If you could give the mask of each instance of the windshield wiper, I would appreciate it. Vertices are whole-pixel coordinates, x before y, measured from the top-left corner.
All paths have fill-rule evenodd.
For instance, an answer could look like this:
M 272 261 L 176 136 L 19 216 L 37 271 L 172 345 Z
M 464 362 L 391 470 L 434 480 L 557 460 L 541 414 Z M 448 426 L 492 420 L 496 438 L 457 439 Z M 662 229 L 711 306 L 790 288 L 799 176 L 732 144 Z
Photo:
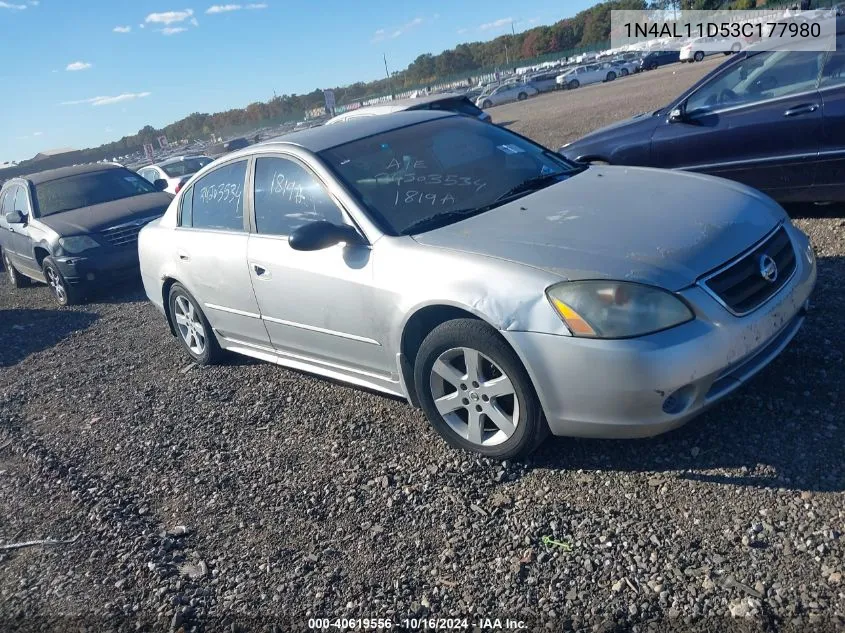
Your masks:
M 561 176 L 568 175 L 568 172 L 556 172 L 558 173 L 548 174 L 530 178 L 511 188 L 497 198 L 496 202 L 527 192 L 533 192 L 554 184 Z
M 443 226 L 453 220 L 462 219 L 487 211 L 492 205 L 487 205 L 481 207 L 453 210 L 425 217 L 418 220 L 412 223 L 403 229 L 402 233 L 406 235 L 422 232 Z

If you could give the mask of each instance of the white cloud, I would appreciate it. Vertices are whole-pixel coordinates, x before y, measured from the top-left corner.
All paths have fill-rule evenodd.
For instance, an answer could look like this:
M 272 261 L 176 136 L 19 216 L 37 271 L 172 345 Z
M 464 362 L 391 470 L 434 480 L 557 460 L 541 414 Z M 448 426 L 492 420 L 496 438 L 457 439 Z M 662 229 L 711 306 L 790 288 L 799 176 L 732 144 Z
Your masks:
M 118 26 L 114 27 L 113 32 L 118 33 L 127 33 L 131 32 L 131 26 Z
M 115 96 L 100 96 L 88 99 L 62 102 L 61 105 L 72 105 L 89 104 L 93 106 L 97 106 L 110 105 L 136 99 L 144 98 L 150 96 L 151 92 L 143 92 L 139 93 L 125 93 Z
M 499 19 L 492 22 L 481 24 L 478 28 L 483 31 L 494 29 L 498 29 L 503 27 L 508 26 L 514 21 L 512 17 L 508 17 L 506 18 Z
M 386 29 L 379 29 L 374 32 L 371 42 L 374 43 L 382 41 L 386 39 L 394 39 L 399 37 L 411 29 L 424 23 L 424 19 L 420 17 L 417 17 L 409 22 L 399 27 L 391 29 L 389 33 Z
M 43 132 L 39 131 L 33 133 L 33 136 L 38 137 L 43 135 Z
M 463 28 L 457 30 L 457 34 L 465 34 L 468 30 L 469 29 Z
M 0 9 L 23 10 L 28 7 L 24 4 L 14 4 L 3 1 L 0 1 Z
M 208 8 L 205 13 L 208 14 L 216 14 L 228 12 L 241 10 L 243 8 L 242 5 L 236 4 L 227 4 L 225 5 L 214 5 Z
M 268 8 L 268 4 L 264 3 L 252 3 L 247 5 L 235 4 L 213 5 L 204 12 L 207 14 L 217 14 L 243 10 L 243 9 L 250 10 L 259 10 Z
M 159 30 L 163 35 L 168 36 L 174 35 L 179 33 L 187 31 L 187 28 L 183 27 L 166 27 Z
M 68 64 L 65 71 L 80 71 L 89 69 L 92 67 L 91 63 L 78 61 Z
M 191 18 L 190 22 L 192 26 L 197 27 L 199 26 L 199 24 L 198 20 L 194 17 L 195 18 Z
M 185 21 L 192 17 L 194 12 L 190 9 L 186 9 L 179 11 L 170 11 L 158 13 L 151 13 L 145 18 L 145 22 L 148 23 L 161 24 L 168 25 Z

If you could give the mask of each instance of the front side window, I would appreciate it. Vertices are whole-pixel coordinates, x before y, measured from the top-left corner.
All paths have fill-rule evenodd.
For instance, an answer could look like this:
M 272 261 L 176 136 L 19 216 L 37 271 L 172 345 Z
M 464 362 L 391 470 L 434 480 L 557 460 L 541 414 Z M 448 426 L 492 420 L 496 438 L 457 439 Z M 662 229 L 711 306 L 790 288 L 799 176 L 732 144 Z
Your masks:
M 688 99 L 687 108 L 688 113 L 703 112 L 759 102 L 765 100 L 787 96 L 815 89 L 825 54 L 821 52 L 791 51 L 771 51 L 748 56 L 700 88 Z
M 845 43 L 843 43 L 843 37 L 837 38 L 837 50 L 830 55 L 825 64 L 822 73 L 820 85 L 822 87 L 838 86 L 845 85 Z
M 29 202 L 26 187 L 20 186 L 17 189 L 17 193 L 15 197 L 14 205 L 14 209 L 25 216 L 29 215 Z
M 577 173 L 582 169 L 555 153 L 499 127 L 486 124 L 475 119 L 454 116 L 396 129 L 320 152 L 321 156 L 365 205 L 377 222 L 395 234 L 412 234 L 457 221 L 462 217 L 483 212 Z
M 2 202 L 2 212 L 4 216 L 8 213 L 14 212 L 14 205 L 16 194 L 18 187 L 13 186 L 10 187 L 4 192 Z
M 243 195 L 247 161 L 243 160 L 220 167 L 195 182 L 192 187 L 191 227 L 195 228 L 219 230 L 243 231 Z
M 45 182 L 35 185 L 35 197 L 39 218 L 70 210 L 92 206 L 144 194 L 157 192 L 152 184 L 138 174 L 122 168 L 79 174 Z
M 260 158 L 256 161 L 254 201 L 256 229 L 259 234 L 287 236 L 304 224 L 316 221 L 326 221 L 336 224 L 343 224 L 342 213 L 319 181 L 306 169 L 294 161 L 283 158 Z

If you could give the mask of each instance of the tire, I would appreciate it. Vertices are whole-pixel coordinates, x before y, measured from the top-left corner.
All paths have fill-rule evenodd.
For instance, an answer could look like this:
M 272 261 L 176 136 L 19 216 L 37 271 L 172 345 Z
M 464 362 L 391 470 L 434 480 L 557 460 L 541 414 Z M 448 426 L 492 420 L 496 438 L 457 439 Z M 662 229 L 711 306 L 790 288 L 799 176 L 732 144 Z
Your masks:
M 568 89 L 576 89 L 580 87 L 580 83 L 579 80 L 575 79 L 570 81 L 567 85 Z
M 457 319 L 441 324 L 424 339 L 417 354 L 414 370 L 415 383 L 420 403 L 430 423 L 449 445 L 492 458 L 504 460 L 528 455 L 542 443 L 549 431 L 531 380 L 516 354 L 491 325 L 475 319 Z M 467 358 L 475 360 L 467 366 Z
M 54 298 L 59 305 L 63 307 L 73 305 L 80 302 L 81 297 L 77 290 L 68 284 L 54 260 L 48 256 L 42 261 L 42 270 L 47 284 L 53 294 Z
M 704 59 L 704 55 L 703 51 L 696 51 L 693 58 L 695 62 L 700 62 Z
M 7 276 L 13 287 L 18 289 L 26 287 L 30 285 L 30 279 L 17 271 L 13 265 L 5 251 L 3 251 L 3 264 L 6 270 Z
M 625 68 L 622 68 L 620 71 L 621 76 L 624 77 L 628 76 L 629 75 L 629 71 Z
M 526 93 L 522 92 L 520 93 L 519 93 L 517 98 L 519 101 L 523 101 L 527 99 L 528 97 L 528 95 Z
M 489 100 L 485 100 L 482 104 L 482 109 L 486 109 L 492 107 L 493 103 Z
M 616 73 L 612 71 L 609 71 L 606 76 L 606 80 L 607 82 L 614 81 L 617 77 Z
M 172 325 L 183 348 L 198 365 L 211 365 L 219 363 L 223 357 L 223 353 L 211 327 L 195 299 L 190 294 L 181 284 L 176 283 L 171 287 L 168 298 L 169 314 Z

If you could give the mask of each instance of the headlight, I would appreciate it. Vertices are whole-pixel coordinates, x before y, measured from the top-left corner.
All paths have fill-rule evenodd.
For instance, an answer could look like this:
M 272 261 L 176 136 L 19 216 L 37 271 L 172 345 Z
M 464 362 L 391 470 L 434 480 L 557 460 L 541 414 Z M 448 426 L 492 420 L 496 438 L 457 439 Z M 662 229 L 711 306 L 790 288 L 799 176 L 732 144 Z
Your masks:
M 97 242 L 87 235 L 82 235 L 80 236 L 65 237 L 59 239 L 59 243 L 63 250 L 69 253 L 74 254 L 80 253 L 87 250 L 101 246 Z
M 650 286 L 630 282 L 608 281 L 577 281 L 559 283 L 545 291 L 551 303 L 574 336 L 594 338 L 625 338 L 639 336 L 666 329 L 692 320 L 694 316 L 689 307 L 680 299 L 666 291 Z

